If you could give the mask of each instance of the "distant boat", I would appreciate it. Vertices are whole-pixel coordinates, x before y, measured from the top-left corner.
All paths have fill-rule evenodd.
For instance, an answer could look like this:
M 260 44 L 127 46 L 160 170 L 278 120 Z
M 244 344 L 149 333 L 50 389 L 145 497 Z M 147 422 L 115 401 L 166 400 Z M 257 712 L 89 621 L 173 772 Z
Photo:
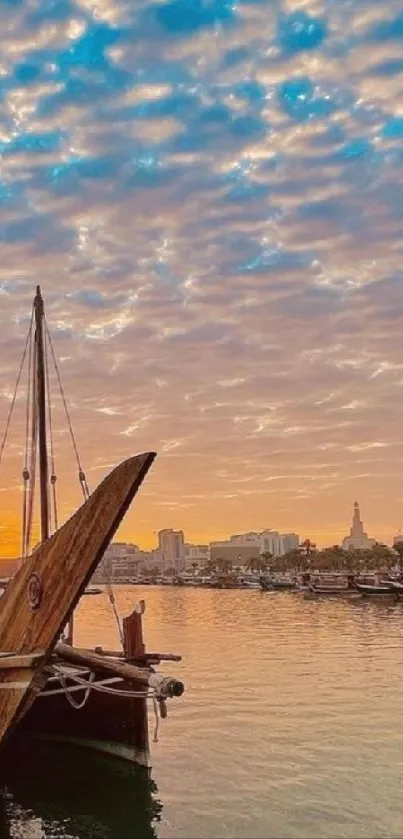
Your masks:
M 311 576 L 307 584 L 306 592 L 314 596 L 346 596 L 356 593 L 354 578 L 352 574 L 316 574 Z
M 260 579 L 260 586 L 263 591 L 284 590 L 288 590 L 297 589 L 297 583 L 289 577 L 271 576 L 262 576 Z
M 397 596 L 397 592 L 393 586 L 387 583 L 381 584 L 365 584 L 356 582 L 357 591 L 361 593 L 364 596 Z
M 397 593 L 394 582 L 386 576 L 384 576 L 379 573 L 362 575 L 361 577 L 357 578 L 355 584 L 357 591 L 366 597 L 374 597 L 397 596 Z

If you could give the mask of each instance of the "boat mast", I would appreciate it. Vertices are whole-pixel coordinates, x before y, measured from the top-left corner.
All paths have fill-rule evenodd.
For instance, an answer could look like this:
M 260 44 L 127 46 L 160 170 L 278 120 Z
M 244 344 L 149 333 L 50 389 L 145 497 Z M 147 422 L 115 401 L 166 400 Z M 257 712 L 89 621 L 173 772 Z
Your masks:
M 39 465 L 40 499 L 41 537 L 41 543 L 49 539 L 49 502 L 48 469 L 47 435 L 46 422 L 46 382 L 44 336 L 43 324 L 44 318 L 44 305 L 40 287 L 37 285 L 34 303 L 36 352 L 36 367 L 35 371 L 37 390 L 38 441 L 39 445 Z

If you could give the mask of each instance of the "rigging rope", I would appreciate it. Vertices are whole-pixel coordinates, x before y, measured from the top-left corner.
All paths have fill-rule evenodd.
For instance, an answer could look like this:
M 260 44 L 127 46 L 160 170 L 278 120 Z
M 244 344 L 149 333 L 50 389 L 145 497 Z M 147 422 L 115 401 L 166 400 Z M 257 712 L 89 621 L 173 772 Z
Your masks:
M 28 497 L 25 538 L 25 550 L 24 557 L 28 555 L 30 546 L 32 530 L 35 492 L 36 464 L 37 442 L 37 384 L 35 376 L 33 376 L 32 389 L 31 422 L 30 457 L 30 462 L 28 470 L 29 474 L 30 488 Z M 34 341 L 33 348 L 33 369 L 35 371 L 37 351 L 36 341 Z
M 29 553 L 32 533 L 36 477 L 38 415 L 37 396 L 37 383 L 35 374 L 37 361 L 37 343 L 33 331 L 35 306 L 33 304 L 29 328 L 7 420 L 3 439 L 0 448 L 0 468 L 26 357 L 28 351 L 28 375 L 25 438 L 25 444 L 23 478 L 22 551 L 22 555 L 25 559 Z M 70 435 L 77 463 L 79 480 L 85 501 L 90 497 L 90 491 L 82 466 L 73 430 L 63 386 L 50 333 L 45 315 L 43 315 L 44 334 L 45 387 L 47 395 L 47 406 L 50 447 L 50 459 L 54 528 L 58 530 L 58 520 L 55 463 L 50 392 L 49 358 L 48 347 L 51 354 Z M 116 604 L 111 578 L 105 562 L 104 566 L 107 592 L 117 625 L 122 648 L 124 649 L 124 635 Z M 50 510 L 50 525 L 52 524 Z
M 88 499 L 90 495 L 89 489 L 84 471 L 83 471 L 71 422 L 67 404 L 55 354 L 51 337 L 47 323 L 46 317 L 44 317 L 45 331 L 51 352 L 54 366 L 58 381 L 61 396 L 67 421 L 70 435 L 76 458 L 78 469 L 79 479 L 83 492 L 84 500 Z
M 48 422 L 50 446 L 50 461 L 51 469 L 50 482 L 52 489 L 53 512 L 54 522 L 54 530 L 58 530 L 58 517 L 57 500 L 56 485 L 57 477 L 55 471 L 55 463 L 54 448 L 52 424 L 52 414 L 50 392 L 50 382 L 49 369 L 48 350 L 49 338 L 48 333 L 45 329 L 44 344 L 45 374 L 47 398 Z M 51 528 L 52 526 L 52 522 L 50 522 Z
M 114 592 L 110 576 L 108 570 L 106 573 L 106 585 L 108 597 L 113 611 L 119 634 L 121 644 L 123 651 L 125 648 L 124 635 L 120 618 L 116 606 Z M 106 566 L 105 564 L 104 570 Z
M 82 467 L 77 445 L 74 434 L 63 386 L 57 362 L 52 340 L 45 315 L 44 320 L 46 344 L 48 344 L 51 352 L 53 363 L 57 378 L 61 397 L 72 443 L 74 449 L 78 470 L 78 475 L 83 494 L 84 502 L 89 498 L 90 492 L 84 471 Z M 124 650 L 124 635 L 120 618 L 117 610 L 113 588 L 110 577 L 106 570 L 106 587 L 109 601 L 111 605 L 117 626 L 122 647 Z M 103 569 L 107 570 L 105 564 Z
M 4 434 L 0 449 L 0 467 L 1 464 L 5 446 L 7 440 L 10 424 L 17 396 L 20 381 L 22 373 L 32 331 L 34 309 L 32 309 L 30 325 L 21 361 L 19 370 L 11 403 L 9 411 Z
M 25 434 L 24 466 L 22 475 L 23 479 L 23 510 L 22 533 L 22 546 L 21 555 L 24 559 L 27 554 L 27 546 L 26 542 L 27 532 L 28 510 L 28 502 L 30 487 L 30 473 L 28 467 L 29 441 L 30 421 L 31 390 L 32 384 L 32 363 L 33 343 L 32 320 L 31 323 L 31 333 L 29 337 L 28 364 L 27 399 L 26 405 Z

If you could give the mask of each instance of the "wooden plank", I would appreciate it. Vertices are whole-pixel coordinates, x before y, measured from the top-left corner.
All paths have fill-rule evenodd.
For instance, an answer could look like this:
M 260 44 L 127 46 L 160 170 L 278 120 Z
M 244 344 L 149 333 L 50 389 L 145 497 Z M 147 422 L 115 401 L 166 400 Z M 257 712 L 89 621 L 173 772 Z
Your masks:
M 44 650 L 40 652 L 24 655 L 15 654 L 9 653 L 11 654 L 0 655 L 0 670 L 15 668 L 33 668 L 45 657 L 46 653 Z
M 88 583 L 154 459 L 155 453 L 145 453 L 124 461 L 109 474 L 71 519 L 25 561 L 0 599 L 0 652 L 17 652 L 27 654 L 46 649 L 50 653 L 76 604 Z M 0 745 L 15 723 L 28 708 L 40 682 L 46 658 L 34 670 L 16 669 L 0 672 Z M 31 682 L 29 689 L 1 690 L 1 683 L 27 680 Z

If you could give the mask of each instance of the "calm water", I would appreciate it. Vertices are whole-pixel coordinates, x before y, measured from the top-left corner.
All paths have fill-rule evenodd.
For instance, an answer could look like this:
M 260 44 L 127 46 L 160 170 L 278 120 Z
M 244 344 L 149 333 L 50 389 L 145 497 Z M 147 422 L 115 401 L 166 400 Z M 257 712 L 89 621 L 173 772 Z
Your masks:
M 68 754 L 63 765 L 61 751 L 45 771 L 41 754 L 19 775 L 11 776 L 2 797 L 1 839 L 94 839 L 133 839 L 151 837 L 179 839 L 317 837 L 401 837 L 403 833 L 403 606 L 361 602 L 309 601 L 292 593 L 266 594 L 258 592 L 118 587 L 117 598 L 121 614 L 127 613 L 141 595 L 147 600 L 145 626 L 148 649 L 182 653 L 183 663 L 165 665 L 165 672 L 174 672 L 187 683 L 184 698 L 171 702 L 169 719 L 161 724 L 159 743 L 153 745 L 153 769 L 150 783 L 140 774 L 100 759 L 87 761 Z M 77 643 L 86 644 L 102 643 L 110 647 L 117 643 L 117 632 L 106 599 L 102 596 L 86 599 L 77 618 Z

